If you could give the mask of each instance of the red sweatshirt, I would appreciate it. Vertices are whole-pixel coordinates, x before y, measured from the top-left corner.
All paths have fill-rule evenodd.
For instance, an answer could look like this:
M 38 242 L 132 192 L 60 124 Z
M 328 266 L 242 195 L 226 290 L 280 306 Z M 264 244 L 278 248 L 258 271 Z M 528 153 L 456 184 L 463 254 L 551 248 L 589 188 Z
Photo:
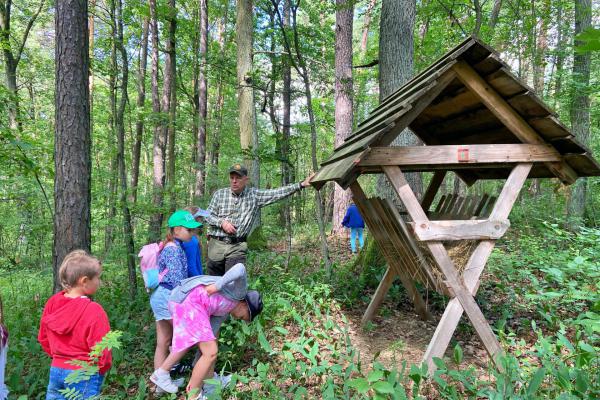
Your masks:
M 43 309 L 38 339 L 45 352 L 52 357 L 52 366 L 67 369 L 78 369 L 79 367 L 66 363 L 71 360 L 79 360 L 90 361 L 89 354 L 93 346 L 102 340 L 110 328 L 107 316 L 101 305 L 92 301 L 86 297 L 70 298 L 65 296 L 65 292 L 61 291 L 50 298 Z M 105 350 L 99 360 L 99 372 L 103 375 L 110 369 L 112 360 L 111 351 Z

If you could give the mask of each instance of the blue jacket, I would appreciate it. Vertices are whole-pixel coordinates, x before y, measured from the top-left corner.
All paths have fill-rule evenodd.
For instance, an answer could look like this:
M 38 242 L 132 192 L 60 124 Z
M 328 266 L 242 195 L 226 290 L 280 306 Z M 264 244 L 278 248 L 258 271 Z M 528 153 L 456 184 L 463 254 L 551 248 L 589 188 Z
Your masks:
M 352 203 L 348 208 L 344 218 L 342 222 L 342 226 L 349 228 L 364 228 L 365 226 L 364 222 L 362 218 L 356 205 Z
M 180 242 L 181 246 L 185 253 L 187 261 L 188 273 L 188 278 L 204 274 L 203 273 L 201 257 L 201 251 L 197 237 L 194 235 L 190 241 L 186 242 Z

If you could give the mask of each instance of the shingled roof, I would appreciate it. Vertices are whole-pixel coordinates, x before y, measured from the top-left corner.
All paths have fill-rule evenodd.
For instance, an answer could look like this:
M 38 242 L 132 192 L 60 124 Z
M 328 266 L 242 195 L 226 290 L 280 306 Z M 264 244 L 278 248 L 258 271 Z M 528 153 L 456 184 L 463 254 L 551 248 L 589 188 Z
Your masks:
M 372 166 L 367 168 L 358 165 L 361 159 L 371 148 L 388 146 L 405 128 L 409 128 L 427 145 L 511 144 L 524 142 L 514 134 L 514 129 L 501 121 L 457 75 L 455 65 L 467 65 L 504 99 L 541 138 L 537 143 L 547 143 L 556 149 L 563 157 L 564 164 L 573 177 L 600 176 L 600 165 L 559 120 L 556 114 L 545 105 L 528 86 L 511 73 L 508 65 L 502 61 L 494 50 L 475 38 L 468 38 L 381 102 L 333 154 L 326 160 L 311 182 L 317 189 L 331 179 L 345 188 L 362 173 L 377 173 L 381 170 Z M 469 184 L 479 179 L 494 179 L 507 177 L 512 167 L 500 164 L 460 171 L 459 175 Z M 565 183 L 570 182 L 545 163 L 536 163 L 530 173 L 529 178 L 560 177 Z M 410 170 L 429 171 L 427 164 Z

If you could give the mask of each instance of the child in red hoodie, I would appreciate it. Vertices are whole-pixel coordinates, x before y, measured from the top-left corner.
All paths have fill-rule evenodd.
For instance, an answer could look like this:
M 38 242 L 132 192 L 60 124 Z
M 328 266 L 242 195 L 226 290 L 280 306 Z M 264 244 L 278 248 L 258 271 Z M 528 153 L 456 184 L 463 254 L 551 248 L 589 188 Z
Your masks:
M 96 292 L 100 284 L 101 265 L 99 261 L 82 250 L 75 250 L 65 257 L 59 269 L 59 277 L 63 290 L 50 298 L 43 309 L 38 339 L 46 353 L 52 357 L 49 382 L 46 400 L 62 400 L 66 398 L 59 391 L 66 389 L 74 388 L 81 397 L 78 399 L 86 399 L 100 394 L 104 375 L 111 367 L 111 351 L 105 350 L 98 360 L 99 372 L 91 376 L 89 380 L 66 385 L 65 378 L 74 370 L 80 368 L 68 362 L 75 360 L 90 361 L 89 352 L 110 330 L 109 322 L 106 313 L 100 305 L 88 298 Z

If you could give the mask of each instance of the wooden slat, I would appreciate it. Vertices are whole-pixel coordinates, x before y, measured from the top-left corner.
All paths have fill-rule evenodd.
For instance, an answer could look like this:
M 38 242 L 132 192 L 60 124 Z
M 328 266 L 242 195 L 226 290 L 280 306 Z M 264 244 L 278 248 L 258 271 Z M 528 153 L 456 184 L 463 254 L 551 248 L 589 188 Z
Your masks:
M 381 224 L 378 216 L 369 205 L 366 197 L 358 181 L 354 181 L 350 186 L 353 195 L 353 199 L 373 236 L 379 245 L 388 264 L 399 277 L 409 296 L 415 307 L 415 310 L 424 321 L 430 317 L 426 304 L 410 278 L 406 276 L 398 265 L 398 257 L 390 253 L 386 245 L 387 239 L 386 235 L 380 230 Z M 379 301 L 385 296 L 385 292 L 389 289 L 389 285 L 382 285 L 375 294 L 372 301 Z M 363 317 L 363 322 L 371 320 L 378 308 L 380 303 L 369 307 L 370 313 L 365 313 Z
M 536 144 L 541 144 L 545 142 L 530 125 L 525 122 L 504 99 L 467 64 L 461 61 L 453 65 L 453 69 L 464 84 L 471 90 L 480 96 L 482 101 L 511 131 L 516 136 L 525 143 Z M 578 175 L 575 172 L 569 165 L 564 162 L 550 162 L 545 165 L 562 181 L 569 184 L 575 181 Z
M 358 166 L 362 167 L 377 166 L 428 166 L 441 164 L 450 166 L 457 165 L 476 164 L 536 162 L 557 162 L 562 160 L 560 154 L 551 146 L 547 144 L 491 144 L 489 145 L 455 145 L 421 146 L 383 147 L 372 147 L 368 153 L 360 159 Z
M 423 196 L 421 203 L 422 208 L 427 212 L 429 209 L 446 175 L 446 170 L 442 171 L 436 171 L 433 176 L 426 191 Z
M 417 221 L 409 223 L 419 241 L 441 241 L 498 239 L 502 237 L 510 225 L 508 220 L 501 221 L 485 220 L 440 220 L 436 221 Z
M 565 159 L 569 165 L 571 165 L 582 176 L 600 176 L 600 166 L 596 160 L 590 154 L 586 153 L 584 154 L 569 154 L 565 155 Z
M 544 139 L 549 140 L 566 137 L 570 136 L 571 134 L 567 128 L 554 116 L 546 116 L 548 117 L 536 118 L 530 118 L 528 122 Z
M 457 298 L 450 300 L 429 344 L 423 359 L 428 364 L 430 373 L 436 368 L 432 358 L 443 356 L 450 342 L 452 336 L 461 318 L 463 310 Z M 519 164 L 512 171 L 503 188 L 495 207 L 489 218 L 503 220 L 507 219 L 533 164 Z M 465 286 L 475 296 L 478 286 L 479 278 L 490 255 L 495 245 L 495 241 L 481 241 L 473 252 L 462 275 Z

